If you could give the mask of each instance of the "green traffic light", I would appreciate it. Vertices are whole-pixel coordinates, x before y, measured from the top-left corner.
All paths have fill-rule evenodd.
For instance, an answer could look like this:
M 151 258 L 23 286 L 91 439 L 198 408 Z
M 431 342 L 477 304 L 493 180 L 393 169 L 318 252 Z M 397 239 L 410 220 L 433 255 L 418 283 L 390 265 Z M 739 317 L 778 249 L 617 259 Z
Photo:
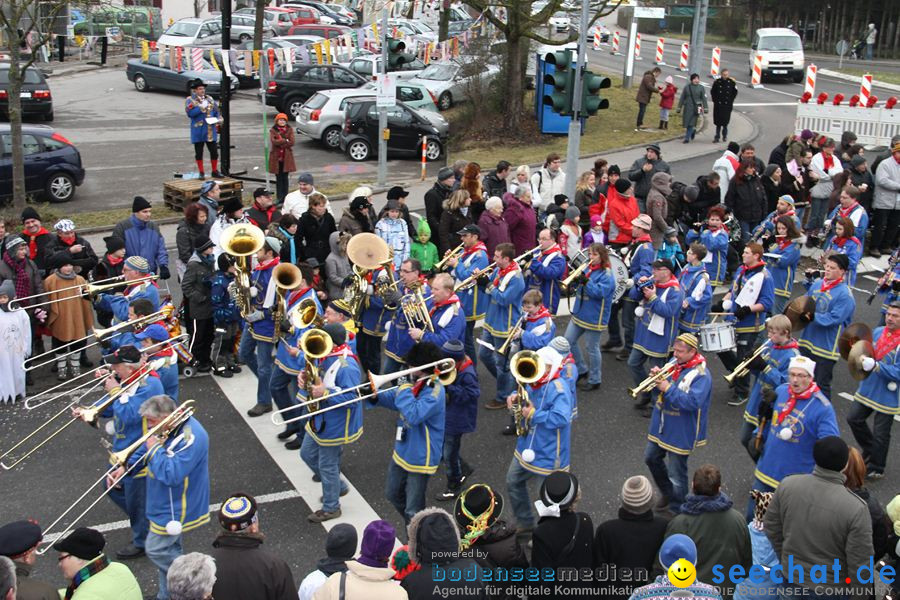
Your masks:
M 404 41 L 394 38 L 387 37 L 386 41 L 388 52 L 388 64 L 390 69 L 393 70 L 399 69 L 402 65 L 413 62 L 414 57 L 402 52 L 407 48 Z
M 608 99 L 600 97 L 600 90 L 608 88 L 612 85 L 609 78 L 601 76 L 586 70 L 583 75 L 582 98 L 582 112 L 588 116 L 593 115 L 599 110 L 607 109 L 609 105 Z
M 544 83 L 554 86 L 554 91 L 543 96 L 542 101 L 544 105 L 550 105 L 555 113 L 562 115 L 572 114 L 572 109 L 574 93 L 574 83 L 575 71 L 571 68 L 572 58 L 572 50 L 566 50 L 545 54 L 545 62 L 555 66 L 555 72 L 546 74 L 544 78 Z

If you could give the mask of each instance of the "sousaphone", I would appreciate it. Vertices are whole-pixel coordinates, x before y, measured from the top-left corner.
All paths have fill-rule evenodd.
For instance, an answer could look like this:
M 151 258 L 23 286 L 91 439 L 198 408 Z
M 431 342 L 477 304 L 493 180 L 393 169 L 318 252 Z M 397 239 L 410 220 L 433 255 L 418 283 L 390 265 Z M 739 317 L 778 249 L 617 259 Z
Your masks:
M 391 260 L 391 252 L 387 243 L 374 233 L 358 233 L 351 238 L 347 245 L 347 255 L 350 262 L 360 268 L 368 270 L 373 270 L 382 266 L 387 262 Z

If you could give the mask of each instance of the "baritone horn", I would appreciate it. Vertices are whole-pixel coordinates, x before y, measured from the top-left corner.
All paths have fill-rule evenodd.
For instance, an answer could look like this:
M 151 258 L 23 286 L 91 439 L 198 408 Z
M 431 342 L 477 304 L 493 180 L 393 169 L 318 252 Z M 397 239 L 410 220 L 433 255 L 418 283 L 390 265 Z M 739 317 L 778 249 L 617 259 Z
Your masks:
M 249 223 L 235 223 L 226 228 L 221 234 L 219 245 L 229 255 L 235 259 L 236 278 L 229 286 L 229 291 L 233 297 L 243 317 L 252 312 L 251 308 L 252 298 L 250 293 L 252 266 L 252 256 L 258 252 L 265 244 L 265 235 L 259 228 Z
M 273 342 L 277 344 L 281 336 L 281 325 L 285 318 L 287 310 L 287 297 L 290 291 L 299 287 L 303 281 L 302 275 L 298 267 L 290 263 L 280 263 L 273 269 L 272 278 L 276 287 L 275 302 L 272 312 L 274 325 Z

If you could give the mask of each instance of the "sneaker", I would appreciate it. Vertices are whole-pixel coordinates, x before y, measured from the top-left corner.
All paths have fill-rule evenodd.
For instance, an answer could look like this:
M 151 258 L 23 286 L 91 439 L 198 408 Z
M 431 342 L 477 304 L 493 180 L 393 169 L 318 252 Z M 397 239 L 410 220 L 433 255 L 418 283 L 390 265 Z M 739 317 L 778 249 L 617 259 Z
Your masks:
M 445 490 L 435 495 L 435 499 L 439 501 L 449 501 L 454 500 L 459 493 L 460 493 L 460 489 L 452 489 L 448 488 Z
M 869 469 L 866 474 L 866 479 L 873 481 L 879 480 L 884 478 L 884 472 L 880 471 Z
M 585 383 L 578 385 L 578 389 L 582 391 L 591 391 L 599 389 L 601 384 L 599 383 Z
M 626 348 L 623 347 L 615 356 L 616 360 L 621 361 L 627 361 L 630 355 L 630 351 Z
M 71 365 L 69 369 L 69 373 L 72 378 L 75 378 L 80 377 L 81 373 L 81 369 L 79 365 L 75 364 L 76 365 Z
M 65 367 L 61 368 L 58 368 L 58 372 L 57 377 L 58 381 L 66 381 L 67 379 L 67 371 Z
M 137 547 L 130 543 L 129 545 L 121 549 L 116 552 L 116 557 L 120 560 L 124 560 L 135 559 L 141 557 L 145 555 L 145 549 Z
M 320 475 L 314 474 L 312 478 L 312 480 L 313 482 L 320 483 L 321 481 Z
M 872 248 L 869 252 L 869 255 L 876 258 L 881 258 L 882 254 L 880 250 L 876 248 Z
M 733 400 L 728 401 L 728 406 L 740 406 L 744 404 L 748 401 L 748 397 L 744 396 L 735 396 Z
M 322 523 L 322 522 L 338 518 L 342 515 L 340 508 L 332 512 L 326 512 L 320 509 L 311 514 L 307 517 L 308 521 L 314 523 Z
M 601 345 L 601 351 L 612 351 L 617 349 L 623 345 L 621 341 L 608 340 L 608 341 Z
M 273 409 L 271 404 L 261 404 L 257 403 L 256 405 L 247 411 L 247 415 L 251 417 L 257 417 L 267 413 L 271 412 Z
M 225 368 L 215 369 L 212 372 L 214 375 L 225 378 L 230 378 L 234 375 L 231 371 Z
M 499 402 L 496 400 L 490 400 L 484 404 L 484 408 L 488 410 L 500 410 L 508 408 L 505 402 Z
M 221 172 L 217 170 L 213 170 L 211 174 L 212 177 L 215 178 L 222 178 L 223 176 Z
M 302 438 L 298 437 L 293 440 L 289 441 L 284 444 L 285 449 L 290 450 L 299 450 L 302 445 Z
M 339 496 L 339 497 L 343 497 L 350 493 L 349 492 L 349 487 L 345 487 L 340 491 Z M 319 498 L 319 502 L 323 504 L 323 498 L 321 495 Z

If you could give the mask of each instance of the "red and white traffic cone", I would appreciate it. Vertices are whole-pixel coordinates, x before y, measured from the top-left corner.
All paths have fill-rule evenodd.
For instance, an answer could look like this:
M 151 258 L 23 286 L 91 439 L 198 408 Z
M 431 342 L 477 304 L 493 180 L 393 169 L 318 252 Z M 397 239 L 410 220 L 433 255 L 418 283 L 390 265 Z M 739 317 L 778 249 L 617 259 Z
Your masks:
M 597 51 L 600 50 L 601 42 L 601 35 L 599 29 L 595 30 L 593 38 L 593 50 Z
M 640 55 L 641 45 L 641 34 L 637 33 L 635 38 L 634 45 L 634 60 L 637 61 L 643 60 Z
M 679 65 L 679 70 L 683 72 L 688 72 L 689 46 L 688 42 L 682 42 L 681 49 Z
M 620 35 L 618 31 L 614 31 L 613 33 L 611 53 L 618 56 L 622 54 L 619 49 L 620 41 Z
M 720 71 L 720 67 L 721 51 L 719 47 L 714 47 L 712 51 L 710 77 L 715 79 L 719 77 Z
M 815 95 L 816 80 L 817 68 L 815 64 L 809 64 L 806 71 L 804 94 L 805 97 L 808 92 L 810 98 Z
M 759 88 L 763 87 L 761 83 L 762 75 L 762 54 L 755 54 L 752 75 L 750 85 L 755 88 Z
M 657 65 L 665 65 L 664 58 L 664 45 L 665 43 L 664 38 L 659 37 L 657 41 L 655 59 L 654 63 Z
M 860 106 L 864 108 L 868 107 L 870 98 L 872 91 L 872 75 L 867 73 L 868 74 L 863 75 L 861 80 L 860 95 Z

